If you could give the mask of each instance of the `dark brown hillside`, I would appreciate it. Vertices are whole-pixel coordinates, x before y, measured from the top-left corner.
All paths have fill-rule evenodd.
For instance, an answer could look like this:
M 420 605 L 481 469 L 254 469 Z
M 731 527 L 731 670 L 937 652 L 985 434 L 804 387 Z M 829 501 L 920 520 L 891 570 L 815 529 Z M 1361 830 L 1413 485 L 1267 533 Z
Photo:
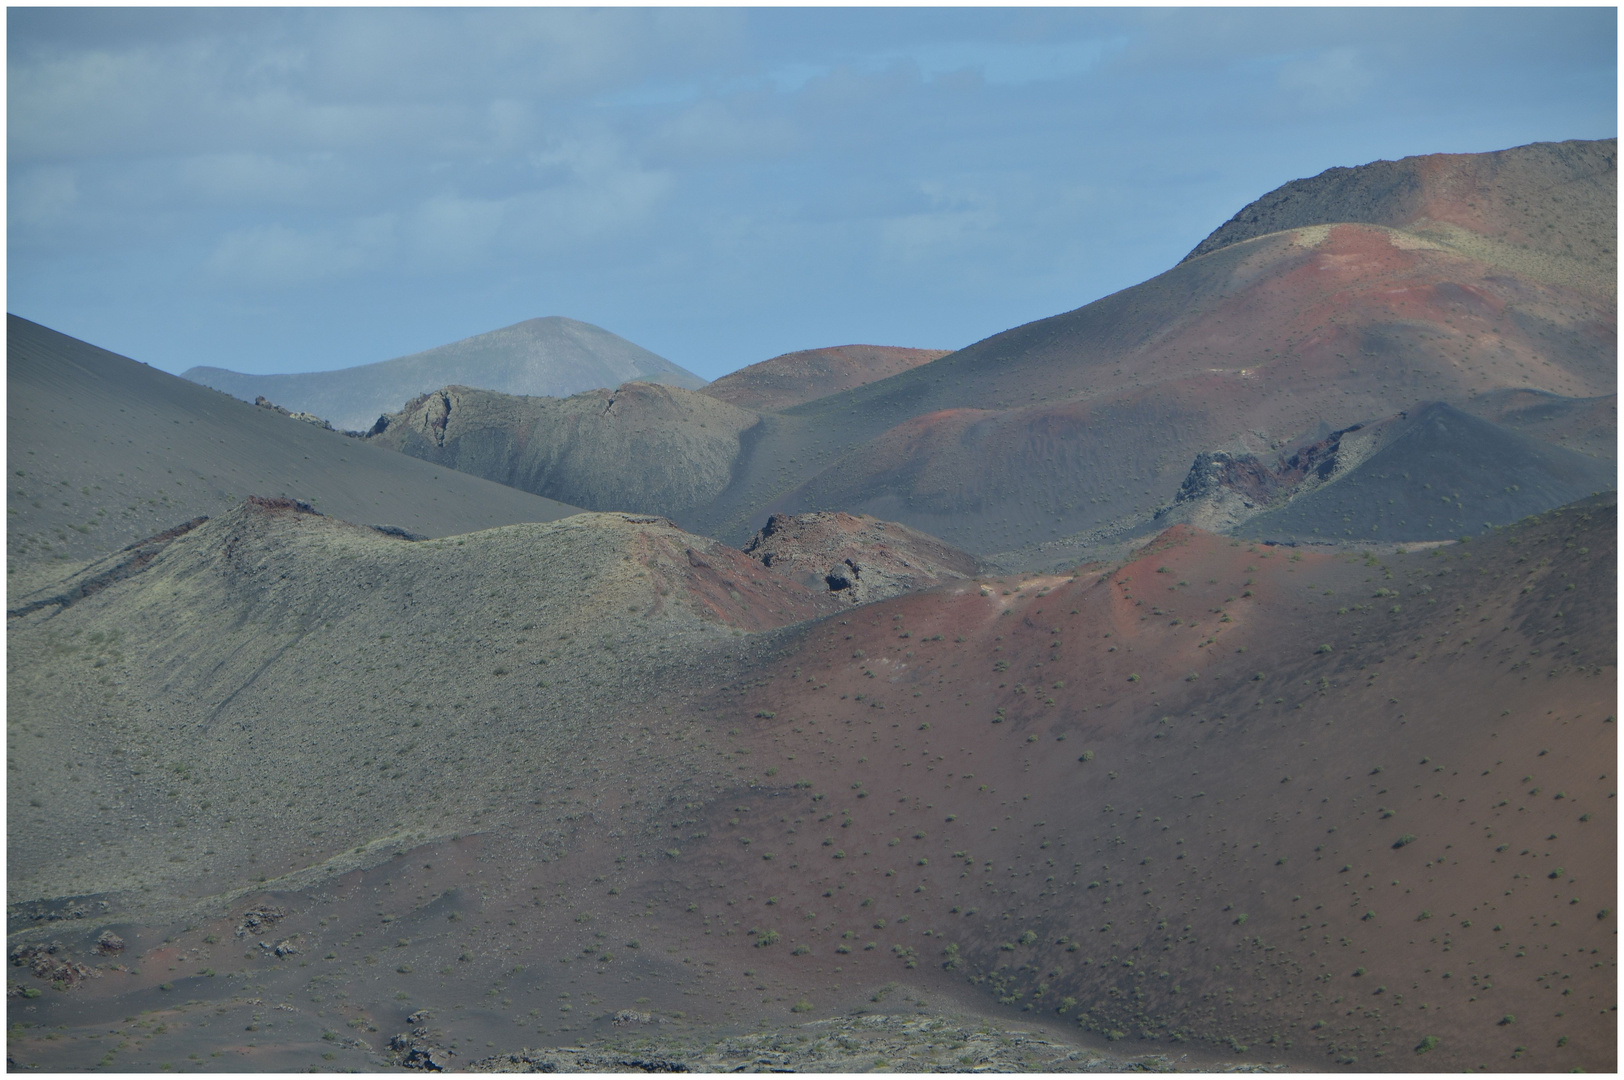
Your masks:
M 811 949 L 805 960 L 763 948 L 783 972 L 837 963 L 849 978 L 967 981 L 1012 1011 L 1057 1016 L 1118 1041 L 1220 1049 L 1326 1069 L 1612 1069 L 1616 995 L 1615 860 L 1614 507 L 1611 499 L 1583 503 L 1463 546 L 1364 558 L 1245 546 L 1175 529 L 1128 566 L 1070 577 L 1010 580 L 897 599 L 812 629 L 736 712 L 754 761 L 811 786 L 743 798 L 704 874 L 779 898 L 755 922 Z
M 1399 556 L 1253 547 L 1178 527 L 1124 565 L 1057 576 L 969 580 L 788 626 L 815 598 L 745 557 L 655 522 L 600 514 L 414 543 L 278 505 L 251 506 L 174 538 L 142 570 L 65 607 L 12 620 L 12 945 L 58 948 L 13 963 L 15 1033 L 7 1051 L 25 1065 L 153 1069 L 195 1053 L 266 1068 L 387 1066 L 416 1046 L 455 1065 L 517 1048 L 618 1042 L 656 1060 L 793 1022 L 846 1014 L 988 1011 L 1097 1053 L 1187 1055 L 1186 1068 L 1265 1062 L 1350 1071 L 1611 1069 L 1616 1065 L 1615 501 L 1594 499 L 1469 542 Z M 52 963 L 99 971 L 49 990 Z M 104 930 L 127 943 L 116 956 L 97 951 Z M 945 1043 L 938 1064 L 966 1065 Z
M 915 525 L 973 552 L 1003 551 L 1005 526 L 1014 521 L 1028 544 L 1108 527 L 1170 501 L 1196 453 L 1221 447 L 1257 452 L 1434 399 L 1460 404 L 1492 392 L 1524 388 L 1573 399 L 1613 393 L 1615 324 L 1610 301 L 1538 283 L 1408 234 L 1358 224 L 1275 234 L 1228 247 L 1075 312 L 1011 330 L 921 368 L 854 391 L 847 400 L 812 403 L 788 414 L 814 430 L 850 433 L 850 449 L 792 490 L 774 495 L 769 510 L 856 509 Z M 778 463 L 796 454 L 789 432 L 771 428 L 753 447 L 754 458 Z
M 701 392 L 740 407 L 760 411 L 776 411 L 882 379 L 947 355 L 952 351 L 865 345 L 849 345 L 791 352 L 746 367 L 721 377 L 703 388 Z

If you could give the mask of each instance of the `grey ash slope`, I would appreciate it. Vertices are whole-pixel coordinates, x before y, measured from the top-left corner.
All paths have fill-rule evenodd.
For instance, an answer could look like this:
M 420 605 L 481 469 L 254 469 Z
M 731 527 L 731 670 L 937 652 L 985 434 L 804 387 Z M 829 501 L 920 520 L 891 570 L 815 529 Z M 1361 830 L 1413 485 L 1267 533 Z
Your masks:
M 362 846 L 413 831 L 420 837 L 523 822 L 536 839 L 532 855 L 557 853 L 562 808 L 589 809 L 624 781 L 624 745 L 642 701 L 671 691 L 673 668 L 724 675 L 754 644 L 738 635 L 835 610 L 841 603 L 783 580 L 739 552 L 656 520 L 584 514 L 417 543 L 336 520 L 288 500 L 251 499 L 176 537 L 154 538 L 140 563 L 119 576 L 107 560 L 8 620 L 10 729 L 35 735 L 9 782 L 8 886 L 13 900 L 150 888 L 157 897 L 185 900 L 240 886 L 253 875 L 311 871 Z M 669 789 L 717 771 L 686 745 L 676 745 L 631 782 Z
M 1500 526 L 1617 487 L 1616 465 L 1544 442 L 1440 403 L 1432 403 L 1389 424 L 1377 436 L 1378 446 L 1345 474 L 1286 503 L 1253 516 L 1234 530 L 1236 535 L 1266 539 L 1398 541 L 1428 540 L 1474 534 L 1489 526 Z
M 460 386 L 446 387 L 408 402 L 404 410 L 379 419 L 366 439 L 370 443 L 592 510 L 661 514 L 685 524 L 690 512 L 711 502 L 729 484 L 742 439 L 761 422 L 760 416 L 702 393 L 643 382 L 631 382 L 615 390 L 597 389 L 567 398 L 517 396 Z
M 383 414 L 399 410 L 405 401 L 448 385 L 464 385 L 519 395 L 563 396 L 637 380 L 697 389 L 707 384 L 705 380 L 642 347 L 597 326 L 564 317 L 552 316 L 527 321 L 399 358 L 337 370 L 278 375 L 250 375 L 215 367 L 193 367 L 183 376 L 249 401 L 261 395 L 288 409 L 313 413 L 343 429 L 364 430 Z
M 198 516 L 219 514 L 249 494 L 298 497 L 339 518 L 362 523 L 395 525 L 419 534 L 441 536 L 527 521 L 548 521 L 576 512 L 574 507 L 383 450 L 249 404 L 14 316 L 8 318 L 8 585 L 12 591 L 65 573 L 69 563 L 95 557 Z

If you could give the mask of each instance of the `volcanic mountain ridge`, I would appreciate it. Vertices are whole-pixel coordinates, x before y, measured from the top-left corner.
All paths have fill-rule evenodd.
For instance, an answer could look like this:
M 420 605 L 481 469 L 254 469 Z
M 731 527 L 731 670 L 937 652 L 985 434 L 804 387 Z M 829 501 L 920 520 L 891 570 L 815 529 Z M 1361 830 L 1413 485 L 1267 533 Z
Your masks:
M 1616 260 L 1595 228 L 1616 217 L 1616 140 L 1370 164 L 1286 186 L 1255 204 L 1166 274 L 1070 312 L 1023 326 L 880 379 L 771 411 L 742 410 L 719 432 L 705 432 L 704 482 L 667 498 L 666 464 L 624 452 L 606 420 L 564 424 L 564 406 L 484 406 L 494 419 L 481 423 L 480 449 L 461 467 L 599 510 L 632 508 L 665 514 L 690 529 L 743 545 L 773 513 L 859 512 L 905 524 L 1000 565 L 1037 567 L 1056 543 L 1092 558 L 1123 538 L 1146 538 L 1199 454 L 1264 455 L 1437 402 L 1611 464 L 1616 452 Z M 1463 526 L 1475 530 L 1568 501 L 1571 490 L 1524 485 L 1508 516 L 1465 514 Z M 650 449 L 682 442 L 653 408 L 635 426 Z M 712 395 L 757 402 L 744 392 L 801 354 L 789 354 Z M 565 482 L 574 453 L 604 462 L 587 483 Z M 525 432 L 501 431 L 503 408 Z M 600 502 L 588 487 L 610 492 L 625 505 Z M 448 450 L 401 446 L 447 461 Z

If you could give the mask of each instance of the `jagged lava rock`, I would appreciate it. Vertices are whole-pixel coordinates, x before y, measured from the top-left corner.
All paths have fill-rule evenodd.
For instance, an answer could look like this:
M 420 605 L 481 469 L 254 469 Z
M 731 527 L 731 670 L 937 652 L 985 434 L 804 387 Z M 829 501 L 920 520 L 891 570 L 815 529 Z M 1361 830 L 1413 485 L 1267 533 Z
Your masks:
M 840 512 L 816 512 L 798 515 L 774 514 L 743 550 L 767 567 L 808 587 L 842 593 L 854 603 L 865 603 L 967 577 L 977 572 L 976 558 L 932 536 L 898 523 L 882 521 L 867 515 L 856 516 Z

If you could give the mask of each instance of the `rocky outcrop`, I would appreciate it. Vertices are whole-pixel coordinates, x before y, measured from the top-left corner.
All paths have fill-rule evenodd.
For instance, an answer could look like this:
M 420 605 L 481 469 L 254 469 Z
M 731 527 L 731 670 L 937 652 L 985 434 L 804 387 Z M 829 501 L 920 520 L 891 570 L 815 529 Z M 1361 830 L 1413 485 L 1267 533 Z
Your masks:
M 413 1025 L 409 1031 L 392 1036 L 389 1043 L 389 1049 L 402 1067 L 428 1071 L 445 1071 L 451 1067 L 451 1059 L 457 1055 L 439 1044 L 443 1034 L 431 1028 L 432 1014 L 427 1010 L 418 1010 L 407 1017 L 408 1024 Z
M 1270 461 L 1249 453 L 1211 451 L 1198 454 L 1173 502 L 1157 511 L 1153 520 L 1162 526 L 1184 521 L 1204 530 L 1273 539 L 1392 541 L 1449 539 L 1520 519 L 1617 485 L 1612 462 L 1573 452 L 1466 413 L 1443 402 L 1425 402 L 1396 415 L 1330 432 Z
M 837 512 L 818 512 L 796 515 L 774 514 L 743 550 L 771 570 L 812 589 L 827 589 L 857 605 L 967 577 L 977 572 L 976 558 L 927 534 L 898 523 Z
M 257 407 L 268 410 L 295 420 L 301 421 L 326 430 L 335 430 L 330 422 L 309 412 L 294 412 L 275 404 L 262 395 L 255 398 L 254 403 Z
M 1296 449 L 1269 462 L 1251 453 L 1212 451 L 1198 453 L 1172 504 L 1157 510 L 1155 520 L 1162 525 L 1182 521 L 1209 531 L 1225 532 L 1273 505 L 1284 503 L 1338 477 L 1364 460 L 1378 443 L 1385 421 L 1377 425 L 1356 424 L 1299 445 Z
M 98 978 L 102 974 L 100 970 L 73 959 L 60 941 L 54 941 L 47 943 L 41 942 L 17 945 L 10 952 L 9 957 L 13 966 L 26 967 L 35 978 L 48 981 L 63 989 L 89 978 Z M 24 996 L 33 996 L 24 991 L 17 991 Z

